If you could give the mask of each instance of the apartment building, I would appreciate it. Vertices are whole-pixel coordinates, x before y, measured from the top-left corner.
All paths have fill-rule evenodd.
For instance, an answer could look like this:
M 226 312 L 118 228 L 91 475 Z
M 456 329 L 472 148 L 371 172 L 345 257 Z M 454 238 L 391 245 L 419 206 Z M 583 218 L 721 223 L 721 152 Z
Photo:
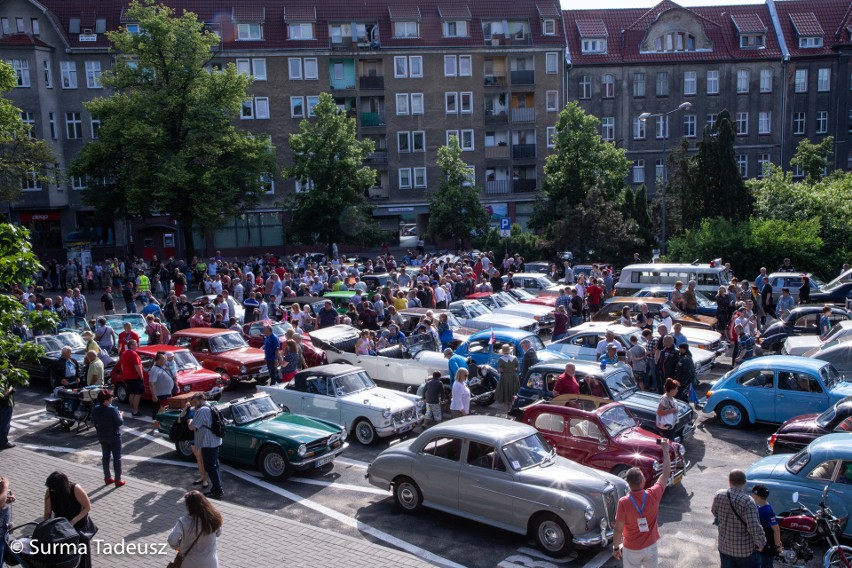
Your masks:
M 250 99 L 245 102 L 238 122 L 254 134 L 271 136 L 281 165 L 289 163 L 288 135 L 298 130 L 301 120 L 310 120 L 320 92 L 331 92 L 341 109 L 357 120 L 359 137 L 374 139 L 376 150 L 367 160 L 378 172 L 377 184 L 368 193 L 382 227 L 395 230 L 403 219 L 425 227 L 428 217 L 428 195 L 441 183 L 436 151 L 453 135 L 459 138 L 472 185 L 481 189 L 482 201 L 496 219 L 507 215 L 522 223 L 531 213 L 548 149 L 548 132 L 565 100 L 565 36 L 561 11 L 557 0 L 482 1 L 459 2 L 370 0 L 358 4 L 336 0 L 318 2 L 219 0 L 200 2 L 168 0 L 166 4 L 178 10 L 189 9 L 222 40 L 210 68 L 230 63 L 254 78 Z M 10 94 L 37 135 L 51 141 L 57 157 L 56 169 L 61 173 L 86 141 L 97 136 L 98 119 L 87 114 L 82 103 L 93 97 L 110 95 L 100 86 L 99 74 L 111 65 L 106 31 L 139 26 L 127 18 L 125 2 L 118 0 L 9 0 L 0 8 L 0 55 L 19 71 L 19 87 Z M 95 258 L 118 253 L 181 254 L 174 223 L 165 216 L 127 225 L 96 218 L 80 199 L 85 178 L 42 185 L 34 180 L 23 180 L 23 198 L 10 205 L 14 220 L 33 228 L 39 253 L 60 258 L 68 242 L 87 242 Z M 275 176 L 265 181 L 269 190 L 258 208 L 197 236 L 196 249 L 231 254 L 280 249 L 286 225 L 280 204 L 291 192 L 310 191 L 293 180 Z

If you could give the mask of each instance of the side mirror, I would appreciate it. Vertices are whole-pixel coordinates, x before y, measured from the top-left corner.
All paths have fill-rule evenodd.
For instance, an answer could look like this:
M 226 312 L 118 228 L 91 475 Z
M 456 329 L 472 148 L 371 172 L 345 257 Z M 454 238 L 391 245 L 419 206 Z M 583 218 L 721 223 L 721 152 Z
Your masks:
M 799 499 L 799 494 L 798 492 L 794 492 L 792 495 L 792 499 L 793 503 L 798 503 Z

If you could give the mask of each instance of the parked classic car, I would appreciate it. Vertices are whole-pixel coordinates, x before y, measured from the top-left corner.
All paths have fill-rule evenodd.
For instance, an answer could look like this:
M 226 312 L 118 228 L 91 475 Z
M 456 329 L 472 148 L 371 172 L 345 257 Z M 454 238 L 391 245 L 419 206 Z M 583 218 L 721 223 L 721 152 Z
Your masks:
M 674 287 L 672 286 L 656 286 L 644 288 L 632 295 L 635 297 L 647 297 L 662 298 L 671 303 Z M 712 317 L 716 317 L 717 306 L 715 301 L 707 297 L 703 292 L 696 290 L 697 314 Z M 685 286 L 682 291 L 685 291 Z
M 288 478 L 293 472 L 319 468 L 331 463 L 348 445 L 344 442 L 348 432 L 335 423 L 293 414 L 281 410 L 267 394 L 256 394 L 224 403 L 212 403 L 218 408 L 226 422 L 226 431 L 219 455 L 221 460 L 257 467 L 266 479 L 278 481 Z M 159 433 L 168 435 L 181 410 L 167 410 L 158 414 L 156 418 Z M 176 442 L 176 451 L 185 460 L 195 461 L 190 442 Z
M 535 304 L 545 306 L 554 309 L 558 295 L 546 294 L 548 295 L 536 295 L 521 288 L 512 288 L 507 291 L 519 301 L 523 303 Z
M 767 441 L 767 450 L 769 454 L 778 453 L 790 453 L 797 452 L 821 436 L 834 432 L 843 432 L 852 433 L 852 397 L 845 397 L 823 412 L 799 415 L 784 422 L 775 433 L 770 436 Z M 852 435 L 848 440 L 852 444 Z
M 479 331 L 478 329 L 463 326 L 459 319 L 448 310 L 421 308 L 408 308 L 398 311 L 403 320 L 403 324 L 401 330 L 405 335 L 409 335 L 415 331 L 421 320 L 425 317 L 428 312 L 432 312 L 433 316 L 433 321 L 437 322 L 440 315 L 446 312 L 448 319 L 448 324 L 453 332 L 453 339 L 449 346 L 454 349 L 467 340 L 470 336 Z
M 460 300 L 449 303 L 449 310 L 467 327 L 478 329 L 519 329 L 536 332 L 539 328 L 538 322 L 531 318 L 495 313 L 480 302 L 469 300 Z
M 270 379 L 263 350 L 249 347 L 241 333 L 237 331 L 198 327 L 178 331 L 171 335 L 170 345 L 184 347 L 190 350 L 205 368 L 216 371 L 228 385 L 235 381 L 243 382 L 254 379 L 258 384 L 265 384 Z
M 202 295 L 193 299 L 191 303 L 193 307 L 199 306 L 203 307 L 213 303 L 216 296 Z M 243 306 L 238 302 L 235 301 L 235 317 L 238 323 L 244 323 L 244 315 L 245 311 Z M 245 296 L 247 299 L 250 290 L 246 290 Z M 258 296 L 259 300 L 260 296 Z
M 610 322 L 618 320 L 621 316 L 621 311 L 625 306 L 630 308 L 632 313 L 636 315 L 640 310 L 639 304 L 644 304 L 648 306 L 648 314 L 657 319 L 661 318 L 661 309 L 668 308 L 674 323 L 680 323 L 685 327 L 694 327 L 711 330 L 715 329 L 717 322 L 717 318 L 707 316 L 686 314 L 676 309 L 666 299 L 647 297 L 643 298 L 631 297 L 614 297 L 605 301 L 600 310 L 592 317 L 592 321 L 601 321 Z
M 521 421 L 536 428 L 560 456 L 593 468 L 611 473 L 623 479 L 630 467 L 637 467 L 643 471 L 647 488 L 654 484 L 661 473 L 663 456 L 661 446 L 656 443 L 660 436 L 643 429 L 630 411 L 621 403 L 607 402 L 596 408 L 583 407 L 582 401 L 577 401 L 570 395 L 562 395 L 546 403 L 535 403 L 525 408 Z M 665 484 L 672 485 L 680 483 L 689 465 L 685 460 L 685 447 L 678 443 L 672 443 L 670 450 L 672 472 Z
M 841 321 L 832 327 L 825 339 L 821 338 L 818 334 L 795 335 L 786 338 L 781 353 L 785 355 L 803 355 L 810 350 L 830 343 L 834 344 L 845 337 L 852 337 L 852 320 Z
M 105 318 L 107 325 L 111 327 L 117 335 L 124 330 L 124 323 L 130 323 L 132 331 L 138 335 L 140 340 L 140 346 L 147 345 L 148 337 L 145 333 L 146 322 L 145 317 L 137 313 L 131 313 L 127 314 L 113 314 L 102 316 Z
M 413 429 L 420 421 L 416 404 L 420 399 L 413 395 L 378 387 L 362 368 L 344 364 L 330 364 L 301 371 L 286 385 L 274 385 L 257 387 L 259 391 L 266 393 L 277 403 L 291 411 L 343 425 L 362 445 L 370 445 L 377 439 L 405 433 Z
M 256 321 L 243 325 L 243 334 L 249 346 L 260 349 L 264 349 L 265 337 L 263 334 L 263 329 L 265 325 L 271 325 L 274 333 L 278 336 L 279 340 L 282 344 L 286 339 L 286 333 L 288 329 L 292 329 L 292 325 L 286 321 L 277 322 L 268 320 Z M 309 367 L 321 365 L 328 363 L 327 357 L 324 351 L 313 344 L 308 334 L 301 334 L 301 349 L 306 362 Z
M 844 522 L 843 535 L 848 538 L 852 537 L 852 525 L 849 521 L 849 515 L 852 510 L 852 446 L 849 433 L 833 433 L 818 438 L 797 454 L 781 454 L 764 457 L 752 465 L 747 472 L 747 491 L 755 484 L 765 485 L 771 491 L 773 508 L 777 513 L 793 509 L 792 493 L 799 492 L 799 502 L 812 510 L 816 510 L 827 485 L 826 504 L 837 518 Z
M 768 275 L 768 280 L 772 287 L 773 302 L 777 303 L 780 297 L 782 288 L 788 288 L 793 299 L 798 303 L 799 299 L 799 291 L 803 282 L 803 276 L 807 275 L 809 278 L 811 297 L 811 301 L 815 302 L 814 297 L 825 284 L 818 278 L 812 274 L 808 273 L 775 272 Z M 845 296 L 841 301 L 845 301 Z
M 396 345 L 380 350 L 374 355 L 360 355 L 355 353 L 355 343 L 360 335 L 360 329 L 347 325 L 337 325 L 312 331 L 310 335 L 313 342 L 325 351 L 330 362 L 355 365 L 364 369 L 375 380 L 380 383 L 401 386 L 420 386 L 433 371 L 440 371 L 445 375 L 448 371 L 448 363 L 429 334 L 410 335 L 405 345 Z
M 47 384 L 51 385 L 51 372 L 53 365 L 61 358 L 61 351 L 63 347 L 70 347 L 72 351 L 72 359 L 76 360 L 82 373 L 85 365 L 84 360 L 86 352 L 86 343 L 78 333 L 69 331 L 51 335 L 40 335 L 35 337 L 33 341 L 44 349 L 44 354 L 39 357 L 37 362 L 23 360 L 15 362 L 15 366 L 27 371 L 31 380 L 36 381 L 41 381 Z M 118 359 L 113 356 L 110 363 L 105 365 L 104 380 L 108 380 Z
M 818 359 L 832 364 L 835 368 L 847 381 L 852 379 L 852 337 L 845 337 L 836 341 L 829 342 L 805 352 L 802 356 L 814 359 Z
M 512 274 L 512 287 L 523 289 L 529 292 L 540 295 L 558 295 L 560 291 L 564 286 L 556 283 L 546 274 L 525 272 Z M 508 277 L 504 277 L 504 281 L 508 281 Z
M 852 384 L 845 382 L 831 364 L 820 360 L 794 356 L 779 356 L 775 355 L 747 360 L 718 380 L 709 388 L 703 408 L 705 413 L 716 413 L 724 425 L 731 428 L 740 428 L 756 422 L 781 423 L 803 413 L 822 412 L 841 399 L 852 394 Z
M 177 379 L 179 393 L 194 392 L 209 392 L 215 387 L 225 388 L 228 386 L 220 374 L 203 367 L 189 350 L 171 345 L 141 346 L 136 350 L 142 361 L 144 390 L 143 399 L 152 401 L 157 400 L 149 388 L 149 372 L 155 361 L 157 352 L 172 352 L 175 356 L 175 362 L 178 368 Z M 116 366 L 112 371 L 111 380 L 116 398 L 121 402 L 128 402 L 128 394 L 120 366 Z
M 768 326 L 762 331 L 758 340 L 760 345 L 764 351 L 780 351 L 788 337 L 796 335 L 810 334 L 817 335 L 818 331 L 817 322 L 822 313 L 823 306 L 815 305 L 806 305 L 796 307 Z M 849 314 L 845 308 L 833 307 L 829 318 L 833 328 L 840 322 L 850 319 Z
M 575 375 L 580 385 L 580 393 L 623 403 L 633 414 L 643 428 L 651 432 L 658 433 L 656 425 L 656 413 L 661 396 L 655 393 L 640 391 L 633 378 L 631 369 L 622 363 L 607 365 L 605 369 L 594 363 L 577 360 L 573 362 L 576 368 Z M 513 415 L 520 415 L 525 407 L 539 400 L 549 401 L 553 398 L 552 389 L 558 377 L 564 370 L 566 360 L 558 360 L 533 366 L 522 380 L 520 389 L 513 403 L 512 410 Z M 674 441 L 683 441 L 694 435 L 696 415 L 694 410 L 687 404 L 678 400 L 678 420 L 674 429 Z
M 465 343 L 460 346 L 455 353 L 463 357 L 472 359 L 479 366 L 488 365 L 496 369 L 498 365 L 497 362 L 500 356 L 500 348 L 505 344 L 512 346 L 512 354 L 520 359 L 525 355 L 520 343 L 527 339 L 539 357 L 539 362 L 568 359 L 564 355 L 546 350 L 544 344 L 536 334 L 527 331 L 506 329 L 496 329 L 492 331 L 485 331 L 475 334 Z
M 469 295 L 464 299 L 479 301 L 495 313 L 513 315 L 521 317 L 534 319 L 538 323 L 539 327 L 548 330 L 552 329 L 555 322 L 552 308 L 534 304 L 522 303 L 513 296 L 507 292 L 491 293 L 493 292 L 482 292 Z
M 627 493 L 627 484 L 617 477 L 587 467 L 558 456 L 541 435 L 531 426 L 495 417 L 467 416 L 434 426 L 415 439 L 391 446 L 376 457 L 369 467 L 367 477 L 371 484 L 393 492 L 395 502 L 405 513 L 416 513 L 423 507 L 432 508 L 523 535 L 530 534 L 544 552 L 553 556 L 563 556 L 576 547 L 606 546 L 612 536 L 618 499 Z

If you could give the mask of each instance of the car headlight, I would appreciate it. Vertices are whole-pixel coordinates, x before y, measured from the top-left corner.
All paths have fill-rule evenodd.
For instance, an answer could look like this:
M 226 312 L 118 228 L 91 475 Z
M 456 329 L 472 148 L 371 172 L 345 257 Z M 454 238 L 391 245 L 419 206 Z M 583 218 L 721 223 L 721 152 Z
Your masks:
M 586 522 L 587 527 L 589 526 L 593 519 L 595 515 L 595 511 L 593 507 L 589 505 L 587 505 L 584 511 L 584 518 Z
M 301 444 L 298 448 L 297 452 L 300 457 L 305 457 L 306 453 L 307 453 L 307 449 L 305 444 Z
M 681 457 L 685 456 L 685 447 L 681 444 L 678 449 L 678 452 Z
M 240 367 L 240 373 L 243 374 L 247 374 L 248 372 L 248 368 L 244 365 Z
M 382 413 L 383 418 L 388 419 L 386 418 L 390 418 L 391 414 L 391 411 L 389 408 L 383 410 Z
M 191 388 L 189 385 L 184 385 L 183 390 L 183 392 L 190 392 Z
M 533 317 L 535 321 L 540 321 L 541 317 L 537 315 Z
M 662 468 L 662 465 L 656 460 L 654 460 L 652 464 L 652 467 L 655 472 L 659 472 Z

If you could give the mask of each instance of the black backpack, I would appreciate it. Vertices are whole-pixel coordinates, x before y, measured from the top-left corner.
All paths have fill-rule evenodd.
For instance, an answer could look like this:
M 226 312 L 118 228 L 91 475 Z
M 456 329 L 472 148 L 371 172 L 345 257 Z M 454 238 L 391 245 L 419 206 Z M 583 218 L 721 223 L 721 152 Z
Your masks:
M 219 409 L 213 406 L 210 406 L 211 416 L 211 425 L 209 428 L 214 435 L 220 438 L 223 438 L 225 434 L 225 422 L 223 417 Z

